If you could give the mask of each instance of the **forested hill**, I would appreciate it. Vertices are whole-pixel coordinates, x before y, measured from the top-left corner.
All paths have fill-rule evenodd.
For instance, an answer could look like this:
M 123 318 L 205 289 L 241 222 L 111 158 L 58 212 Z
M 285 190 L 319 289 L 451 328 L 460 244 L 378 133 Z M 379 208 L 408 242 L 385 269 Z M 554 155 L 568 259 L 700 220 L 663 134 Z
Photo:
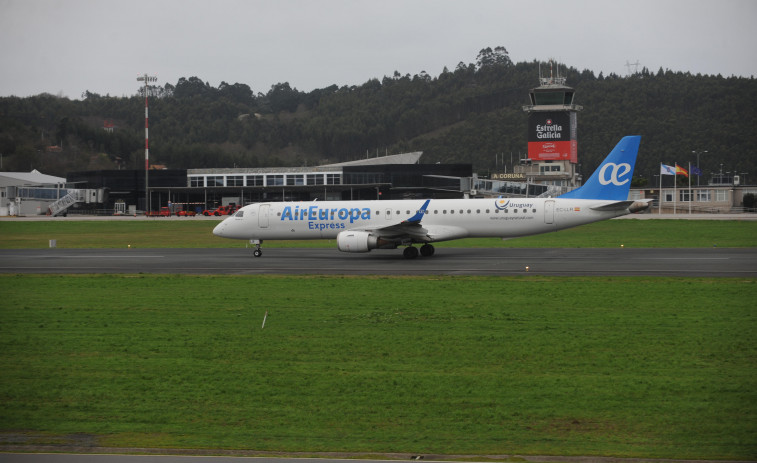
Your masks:
M 435 77 L 424 72 L 411 76 L 397 73 L 353 86 L 333 86 L 306 93 L 279 82 L 265 93 L 255 93 L 247 84 L 222 82 L 216 89 L 195 76 L 150 89 L 150 160 L 171 168 L 298 166 L 349 160 L 408 151 L 424 151 L 423 163 L 471 162 L 479 173 L 485 175 L 499 162 L 509 164 L 527 151 L 527 116 L 521 107 L 529 103 L 528 91 L 538 85 L 539 62 L 512 63 L 504 47 L 483 49 L 473 64 L 460 63 Z M 709 151 L 700 158 L 704 173 L 722 171 L 757 174 L 757 79 L 700 75 L 659 69 L 656 73 L 645 69 L 629 77 L 595 75 L 592 71 L 560 66 L 561 73 L 576 90 L 575 103 L 584 106 L 578 117 L 579 160 L 584 173 L 589 174 L 622 136 L 635 133 L 643 136 L 636 174 L 653 180 L 660 162 L 684 165 L 697 159 L 692 150 Z M 80 101 L 44 94 L 28 98 L 0 97 L 0 149 L 3 171 L 26 171 L 35 168 L 47 174 L 65 176 L 68 171 L 144 167 L 144 99 L 142 88 L 132 97 L 111 97 L 85 92 Z M 106 119 L 115 126 L 111 134 L 102 128 Z

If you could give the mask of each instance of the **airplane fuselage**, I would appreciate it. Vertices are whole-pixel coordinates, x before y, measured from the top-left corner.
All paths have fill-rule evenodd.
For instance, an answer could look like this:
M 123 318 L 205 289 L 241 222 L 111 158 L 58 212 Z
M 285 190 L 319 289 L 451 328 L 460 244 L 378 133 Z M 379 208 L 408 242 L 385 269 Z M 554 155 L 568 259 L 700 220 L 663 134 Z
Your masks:
M 422 227 L 426 230 L 424 243 L 469 237 L 497 237 L 508 238 L 549 232 L 627 214 L 628 210 L 601 211 L 590 209 L 613 201 L 549 198 L 518 198 L 514 199 L 491 198 L 487 199 L 450 199 L 430 200 L 422 219 Z M 352 201 L 259 203 L 246 206 L 220 224 L 214 233 L 227 238 L 265 240 L 308 239 L 335 239 L 340 232 L 351 230 L 377 230 L 406 220 L 415 215 L 424 204 L 424 200 L 386 200 L 382 201 Z

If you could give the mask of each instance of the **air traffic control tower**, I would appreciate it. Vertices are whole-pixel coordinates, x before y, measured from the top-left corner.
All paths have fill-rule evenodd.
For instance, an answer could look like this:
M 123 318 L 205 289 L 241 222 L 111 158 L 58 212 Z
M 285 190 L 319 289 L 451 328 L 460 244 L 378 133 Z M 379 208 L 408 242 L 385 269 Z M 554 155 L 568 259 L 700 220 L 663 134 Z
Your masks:
M 540 86 L 531 90 L 529 94 L 531 104 L 523 107 L 524 111 L 528 113 L 528 158 L 519 166 L 530 182 L 567 187 L 580 187 L 580 179 L 577 173 L 577 113 L 583 107 L 573 104 L 575 90 L 565 85 L 567 79 L 559 74 L 559 67 L 555 74 L 550 62 L 549 77 L 544 77 L 540 66 Z

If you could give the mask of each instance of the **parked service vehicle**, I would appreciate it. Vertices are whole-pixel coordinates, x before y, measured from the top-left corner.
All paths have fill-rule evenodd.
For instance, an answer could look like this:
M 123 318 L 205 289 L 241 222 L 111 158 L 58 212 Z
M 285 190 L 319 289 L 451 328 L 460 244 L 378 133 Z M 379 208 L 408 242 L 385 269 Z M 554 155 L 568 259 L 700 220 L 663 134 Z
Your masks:
M 233 204 L 224 206 L 220 206 L 214 210 L 207 210 L 203 211 L 203 215 L 208 216 L 212 215 L 216 216 L 229 215 L 234 214 L 241 206 Z
M 170 208 L 166 207 L 161 207 L 159 211 L 145 211 L 145 215 L 149 217 L 167 217 L 171 216 Z
M 179 211 L 176 215 L 182 217 L 192 217 L 196 216 L 196 212 L 193 210 L 181 210 L 183 211 Z

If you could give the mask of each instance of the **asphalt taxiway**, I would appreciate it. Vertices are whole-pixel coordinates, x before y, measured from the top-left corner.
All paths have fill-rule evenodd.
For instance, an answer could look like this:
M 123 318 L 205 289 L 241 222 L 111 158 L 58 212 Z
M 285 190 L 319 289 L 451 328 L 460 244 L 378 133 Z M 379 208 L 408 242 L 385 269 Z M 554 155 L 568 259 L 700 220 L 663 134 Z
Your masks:
M 707 277 L 757 277 L 757 248 L 572 248 L 568 249 L 556 248 L 437 248 L 435 256 L 410 260 L 402 258 L 401 250 L 377 251 L 361 254 L 342 253 L 334 249 L 286 248 L 264 248 L 263 257 L 252 258 L 252 250 L 243 248 L 209 249 L 76 249 L 49 248 L 28 250 L 0 250 L 0 273 L 95 273 L 228 274 L 243 275 L 266 274 L 435 275 L 483 275 L 506 276 L 530 274 L 570 276 L 594 276 L 617 275 Z

